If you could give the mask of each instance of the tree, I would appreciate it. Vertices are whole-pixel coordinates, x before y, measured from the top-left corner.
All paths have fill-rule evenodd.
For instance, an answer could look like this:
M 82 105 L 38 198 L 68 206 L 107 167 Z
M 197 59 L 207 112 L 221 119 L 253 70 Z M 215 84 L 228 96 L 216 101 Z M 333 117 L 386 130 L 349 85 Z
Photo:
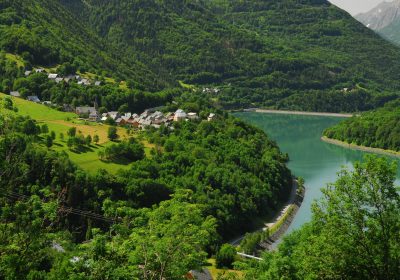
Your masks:
M 47 135 L 46 138 L 46 145 L 48 148 L 52 147 L 53 143 L 53 138 L 49 135 Z
M 160 203 L 160 207 L 148 213 L 148 221 L 146 226 L 134 229 L 130 239 L 124 247 L 131 248 L 132 252 L 130 258 L 131 266 L 140 266 L 141 279 L 179 279 L 192 269 L 199 269 L 203 264 L 207 255 L 204 251 L 207 245 L 214 240 L 216 224 L 214 218 L 209 217 L 207 218 L 202 217 L 200 208 L 196 205 L 184 201 L 187 199 L 178 193 L 173 200 Z
M 64 141 L 64 133 L 60 133 L 59 136 L 61 141 Z
M 94 135 L 93 140 L 94 143 L 97 144 L 99 143 L 99 137 L 96 133 L 96 135 Z
M 256 270 L 257 279 L 397 279 L 399 274 L 400 252 L 400 200 L 399 189 L 394 184 L 397 169 L 396 164 L 387 159 L 374 156 L 367 156 L 363 163 L 354 163 L 354 171 L 342 170 L 336 183 L 328 185 L 323 191 L 323 198 L 312 206 L 313 217 L 311 222 L 289 236 L 285 240 L 281 245 L 278 252 L 268 255 Z M 255 271 L 250 271 L 249 276 Z
M 48 133 L 49 132 L 48 125 L 47 124 L 43 124 L 41 127 L 41 133 L 44 134 Z
M 232 268 L 232 265 L 235 260 L 236 255 L 237 253 L 235 247 L 229 244 L 224 244 L 220 249 L 217 254 L 216 257 L 216 262 L 217 268 Z
M 87 135 L 85 139 L 86 145 L 90 146 L 91 142 L 92 142 L 92 138 L 91 135 Z
M 114 140 L 118 139 L 117 128 L 112 126 L 113 127 L 109 127 L 108 132 L 108 138 L 112 141 L 116 141 Z
M 68 129 L 67 134 L 69 137 L 75 137 L 77 131 L 76 127 L 72 127 Z
M 50 135 L 53 141 L 54 140 L 56 139 L 56 133 L 53 131 L 51 131 Z

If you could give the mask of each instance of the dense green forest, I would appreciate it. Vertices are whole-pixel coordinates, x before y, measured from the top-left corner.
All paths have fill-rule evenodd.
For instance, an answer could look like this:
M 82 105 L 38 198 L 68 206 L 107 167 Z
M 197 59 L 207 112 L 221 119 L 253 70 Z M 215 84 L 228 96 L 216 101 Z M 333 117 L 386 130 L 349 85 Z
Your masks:
M 400 111 L 399 102 L 392 102 L 383 108 L 373 111 L 364 113 L 360 116 L 356 116 L 342 122 L 328 129 L 323 133 L 326 137 L 346 142 L 369 147 L 385 149 L 396 151 L 400 151 Z
M 0 236 L 0 276 L 10 279 L 45 279 L 31 277 L 54 277 L 60 268 L 68 280 L 75 273 L 96 279 L 96 273 L 111 273 L 109 269 L 119 270 L 112 262 L 124 261 L 126 265 L 142 264 L 145 252 L 140 246 L 144 246 L 153 254 L 164 253 L 166 258 L 176 257 L 165 273 L 171 273 L 173 279 L 202 264 L 207 254 L 213 252 L 218 244 L 237 233 L 251 228 L 255 217 L 269 213 L 287 198 L 292 181 L 291 172 L 286 168 L 287 156 L 281 154 L 276 145 L 267 138 L 263 132 L 229 116 L 221 116 L 220 120 L 176 123 L 173 130 L 165 128 L 143 132 L 142 136 L 155 145 L 151 155 L 144 157 L 143 148 L 132 139 L 129 143 L 130 150 L 126 151 L 127 144 L 119 143 L 121 149 L 110 146 L 113 152 L 125 149 L 124 155 L 136 155 L 131 170 L 123 171 L 114 176 L 101 169 L 93 176 L 74 166 L 65 153 L 57 153 L 48 146 L 48 136 L 52 133 L 28 117 L 22 117 L 14 114 L 15 108 L 11 99 L 3 98 L 0 117 L 0 186 L 2 193 L 0 197 L 0 224 L 2 228 Z M 85 268 L 82 262 L 70 263 L 67 258 L 78 257 L 83 254 L 82 259 L 95 262 L 96 268 Z M 107 242 L 126 248 L 121 256 L 109 250 Z M 52 247 L 52 243 L 62 244 L 66 253 L 60 254 Z M 149 269 L 158 273 L 160 265 L 154 259 Z M 77 244 L 85 240 L 90 242 L 79 249 Z M 179 249 L 180 237 L 188 245 Z M 178 256 L 169 256 L 169 250 L 173 250 Z M 102 258 L 108 265 L 98 263 Z M 153 231 L 158 232 L 154 241 Z
M 152 1 L 132 0 L 120 1 L 82 0 L 62 1 L 21 1 L 1 0 L 0 47 L 8 53 L 20 55 L 26 63 L 26 67 L 37 66 L 60 66 L 115 79 L 127 81 L 130 89 L 148 92 L 155 92 L 179 86 L 178 81 L 196 85 L 200 93 L 203 87 L 217 87 L 220 91 L 209 95 L 216 104 L 229 108 L 241 108 L 258 106 L 317 111 L 362 111 L 381 106 L 387 102 L 398 97 L 399 82 L 395 74 L 399 72 L 400 64 L 397 59 L 400 51 L 360 24 L 344 12 L 325 1 L 254 1 L 250 2 L 234 1 Z

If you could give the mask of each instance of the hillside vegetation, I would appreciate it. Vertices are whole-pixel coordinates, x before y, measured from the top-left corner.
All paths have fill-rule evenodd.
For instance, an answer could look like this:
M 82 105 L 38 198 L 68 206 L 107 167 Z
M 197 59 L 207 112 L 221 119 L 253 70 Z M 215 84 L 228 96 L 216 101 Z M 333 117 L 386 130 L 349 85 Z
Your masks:
M 400 70 L 399 49 L 389 44 L 344 12 L 325 1 L 222 1 L 162 1 L 148 0 L 105 1 L 101 0 L 43 1 L 2 1 L 0 46 L 11 54 L 17 54 L 33 65 L 53 64 L 98 74 L 128 81 L 128 87 L 137 90 L 154 91 L 179 86 L 178 81 L 197 86 L 200 92 L 204 86 L 218 87 L 221 91 L 210 96 L 214 102 L 227 108 L 238 108 L 259 106 L 312 111 L 361 111 L 378 107 L 395 98 L 400 85 L 396 75 Z
M 328 129 L 323 134 L 329 138 L 335 139 L 349 143 L 354 143 L 358 145 L 395 151 L 400 151 L 400 111 L 399 102 L 395 102 L 389 104 L 383 108 L 373 111 L 365 113 L 360 116 L 354 117 L 344 121 Z
M 182 1 L 144 1 L 140 0 L 116 1 L 93 0 L 83 2 L 76 0 L 67 6 L 73 11 L 84 11 L 85 17 L 94 30 L 114 46 L 130 54 L 134 53 L 136 57 L 163 76 L 170 74 L 175 78 L 190 84 L 206 85 L 211 84 L 224 88 L 216 97 L 222 105 L 229 107 L 270 106 L 281 108 L 320 111 L 350 111 L 365 110 L 381 105 L 389 99 L 394 98 L 394 92 L 399 86 L 394 74 L 400 70 L 400 65 L 395 59 L 400 51 L 370 31 L 344 12 L 324 1 L 203 1 L 188 2 Z

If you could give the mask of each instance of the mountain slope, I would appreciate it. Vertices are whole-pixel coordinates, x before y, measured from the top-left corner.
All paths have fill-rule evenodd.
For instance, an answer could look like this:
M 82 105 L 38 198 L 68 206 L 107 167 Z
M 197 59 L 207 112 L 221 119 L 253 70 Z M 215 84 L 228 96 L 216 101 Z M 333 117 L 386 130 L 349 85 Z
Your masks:
M 272 106 L 280 108 L 325 111 L 351 111 L 364 110 L 383 105 L 386 100 L 396 98 L 394 94 L 400 86 L 396 75 L 400 70 L 400 65 L 397 61 L 400 51 L 377 36 L 344 12 L 325 1 L 253 1 L 249 2 L 235 1 L 153 1 L 135 0 L 117 1 L 94 0 L 86 1 L 62 1 L 72 12 L 81 16 L 99 35 L 128 56 L 134 56 L 162 77 L 172 76 L 189 84 L 206 85 L 212 84 L 224 88 L 215 98 L 226 107 Z
M 396 44 L 400 44 L 400 0 L 396 0 L 392 2 L 384 2 L 380 4 L 369 12 L 357 15 L 356 18 L 358 20 L 366 26 L 374 30 L 379 34 L 388 40 Z
M 22 56 L 28 65 L 41 66 L 51 66 L 69 63 L 82 72 L 88 71 L 121 79 L 132 78 L 149 88 L 154 88 L 157 78 L 147 67 L 136 60 L 123 58 L 119 55 L 119 51 L 114 49 L 104 40 L 98 36 L 87 26 L 56 1 L 37 0 L 33 1 L 15 0 L 0 0 L 0 48 L 6 52 Z
M 386 27 L 392 24 L 392 23 L 400 18 L 400 1 L 398 0 L 391 2 L 383 2 L 368 12 L 356 15 L 356 19 L 363 23 L 365 25 L 373 30 L 381 30 Z
M 201 87 L 216 86 L 222 90 L 212 96 L 214 102 L 227 108 L 241 108 L 254 106 L 317 111 L 361 111 L 381 106 L 385 103 L 398 97 L 397 93 L 400 86 L 396 73 L 400 73 L 399 49 L 386 42 L 342 11 L 324 0 L 243 1 L 211 0 L 192 1 L 174 0 L 166 1 L 146 0 L 82 0 L 18 1 L 1 0 L 0 29 L 0 47 L 9 53 L 18 54 L 34 65 L 70 63 L 81 70 L 128 80 L 137 88 L 153 91 L 175 86 L 181 81 Z

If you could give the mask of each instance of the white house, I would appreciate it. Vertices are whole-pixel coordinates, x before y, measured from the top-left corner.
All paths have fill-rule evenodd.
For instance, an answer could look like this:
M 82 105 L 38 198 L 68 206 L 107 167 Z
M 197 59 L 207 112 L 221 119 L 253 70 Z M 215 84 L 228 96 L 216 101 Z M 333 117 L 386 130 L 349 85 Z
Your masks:
M 190 120 L 196 120 L 200 117 L 196 114 L 198 113 L 191 112 L 187 114 L 187 118 Z
M 13 91 L 9 93 L 11 94 L 10 95 L 14 97 L 21 97 L 20 93 L 17 91 Z
M 179 109 L 175 112 L 174 117 L 174 121 L 176 122 L 184 120 L 186 120 L 187 116 L 186 111 L 185 113 L 182 109 Z
M 50 73 L 48 76 L 48 78 L 53 80 L 57 79 L 58 75 L 59 74 Z

